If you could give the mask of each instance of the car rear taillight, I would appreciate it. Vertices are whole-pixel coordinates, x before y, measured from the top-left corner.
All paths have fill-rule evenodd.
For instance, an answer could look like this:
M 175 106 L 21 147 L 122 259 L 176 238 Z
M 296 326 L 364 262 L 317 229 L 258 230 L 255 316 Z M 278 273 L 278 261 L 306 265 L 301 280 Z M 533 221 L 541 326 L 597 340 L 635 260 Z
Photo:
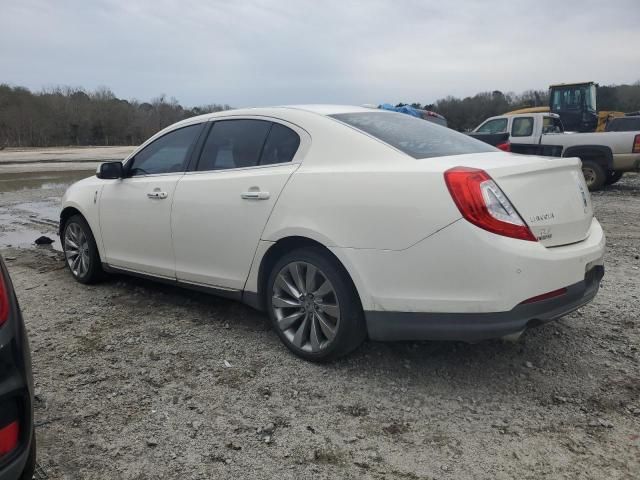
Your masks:
M 632 153 L 640 153 L 640 134 L 635 136 L 634 141 Z
M 18 421 L 14 421 L 4 427 L 0 428 L 0 457 L 4 456 L 14 451 L 18 447 L 19 441 L 19 430 L 20 430 Z
M 483 170 L 465 167 L 455 167 L 447 170 L 444 174 L 446 184 L 453 199 L 464 218 L 475 225 L 490 232 L 500 235 L 523 240 L 538 241 L 534 235 L 502 191 L 489 175 Z
M 5 283 L 1 270 L 0 273 L 0 327 L 8 320 L 10 306 L 9 305 L 9 297 L 6 282 Z
M 497 144 L 496 147 L 497 149 L 507 152 L 511 152 L 511 145 L 509 141 L 508 141 Z

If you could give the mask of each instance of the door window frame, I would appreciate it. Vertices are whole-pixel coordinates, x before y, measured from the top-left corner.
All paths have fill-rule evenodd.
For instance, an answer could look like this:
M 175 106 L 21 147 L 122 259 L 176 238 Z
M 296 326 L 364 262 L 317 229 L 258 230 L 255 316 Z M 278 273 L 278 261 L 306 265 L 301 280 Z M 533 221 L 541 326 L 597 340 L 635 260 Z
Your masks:
M 299 126 L 282 119 L 267 116 L 253 115 L 225 115 L 215 117 L 208 120 L 209 125 L 204 129 L 199 138 L 185 174 L 189 175 L 202 174 L 216 174 L 257 169 L 274 168 L 295 164 L 301 164 L 309 149 L 311 144 L 311 137 L 309 133 Z M 211 170 L 197 170 L 197 166 L 200 160 L 205 143 L 211 130 L 216 122 L 231 120 L 259 120 L 266 121 L 270 123 L 277 123 L 294 131 L 300 137 L 300 142 L 297 150 L 293 158 L 288 162 L 242 167 Z M 265 141 L 269 138 L 267 134 Z
M 121 180 L 173 175 L 182 175 L 186 172 L 193 161 L 193 156 L 197 150 L 196 148 L 200 143 L 207 126 L 207 120 L 200 120 L 198 121 L 180 125 L 167 131 L 160 131 L 146 141 L 139 147 L 128 157 L 123 162 L 123 168 L 126 176 Z M 188 150 L 186 155 L 186 159 L 181 170 L 172 172 L 142 174 L 133 176 L 129 175 L 129 170 L 133 161 L 138 154 L 157 141 L 166 136 L 178 130 L 193 126 L 200 126 L 200 129 Z

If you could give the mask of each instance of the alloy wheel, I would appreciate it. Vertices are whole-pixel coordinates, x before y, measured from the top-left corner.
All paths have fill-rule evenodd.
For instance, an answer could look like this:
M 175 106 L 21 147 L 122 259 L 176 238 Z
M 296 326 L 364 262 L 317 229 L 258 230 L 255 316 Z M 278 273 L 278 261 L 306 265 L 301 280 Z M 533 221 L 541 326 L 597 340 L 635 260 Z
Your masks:
M 286 264 L 278 274 L 273 285 L 272 298 L 271 303 L 277 326 L 288 340 L 296 347 L 304 351 L 316 353 L 324 350 L 331 345 L 335 338 L 340 320 L 340 307 L 334 286 L 320 269 L 308 262 L 299 261 Z
M 65 230 L 64 243 L 64 250 L 67 262 L 72 273 L 76 277 L 82 277 L 86 275 L 89 269 L 90 265 L 89 243 L 86 235 L 81 226 L 76 223 L 70 223 Z

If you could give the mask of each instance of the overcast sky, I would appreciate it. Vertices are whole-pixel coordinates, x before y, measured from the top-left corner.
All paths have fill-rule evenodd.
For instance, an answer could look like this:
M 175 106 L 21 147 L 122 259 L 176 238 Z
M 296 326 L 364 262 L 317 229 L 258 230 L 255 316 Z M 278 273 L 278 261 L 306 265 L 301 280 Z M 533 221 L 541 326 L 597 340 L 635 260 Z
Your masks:
M 301 103 L 333 103 L 432 102 L 446 95 L 463 96 L 494 89 L 519 92 L 529 89 L 545 89 L 550 83 L 593 80 L 601 84 L 628 83 L 640 80 L 640 0 L 471 1 L 387 0 L 319 0 L 315 1 L 255 0 L 146 0 L 0 0 L 0 83 L 25 86 L 33 90 L 56 85 L 80 86 L 89 89 L 107 85 L 118 97 L 147 100 L 163 92 L 188 106 L 215 102 L 243 106 Z

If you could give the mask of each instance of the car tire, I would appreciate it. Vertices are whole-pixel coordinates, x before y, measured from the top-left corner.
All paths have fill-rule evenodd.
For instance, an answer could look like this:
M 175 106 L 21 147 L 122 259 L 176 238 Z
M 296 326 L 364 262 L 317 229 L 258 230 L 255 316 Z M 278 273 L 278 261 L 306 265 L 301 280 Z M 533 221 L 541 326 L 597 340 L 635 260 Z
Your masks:
M 344 267 L 330 254 L 317 247 L 299 248 L 286 254 L 277 261 L 271 270 L 266 286 L 265 293 L 267 310 L 273 327 L 284 344 L 295 354 L 309 361 L 320 362 L 330 361 L 354 351 L 366 338 L 366 329 L 362 307 L 355 287 Z
M 98 282 L 103 279 L 105 275 L 103 271 L 99 254 L 95 240 L 90 227 L 82 215 L 72 215 L 65 223 L 61 240 L 66 264 L 75 280 L 84 284 L 90 284 Z
M 582 160 L 582 170 L 587 186 L 590 191 L 596 191 L 601 189 L 605 184 L 607 178 L 607 174 L 604 168 L 596 161 L 586 159 L 588 160 Z
M 610 185 L 614 184 L 619 181 L 622 177 L 624 173 L 625 172 L 614 171 L 616 170 L 612 170 L 608 172 L 607 178 L 605 182 L 605 185 Z

